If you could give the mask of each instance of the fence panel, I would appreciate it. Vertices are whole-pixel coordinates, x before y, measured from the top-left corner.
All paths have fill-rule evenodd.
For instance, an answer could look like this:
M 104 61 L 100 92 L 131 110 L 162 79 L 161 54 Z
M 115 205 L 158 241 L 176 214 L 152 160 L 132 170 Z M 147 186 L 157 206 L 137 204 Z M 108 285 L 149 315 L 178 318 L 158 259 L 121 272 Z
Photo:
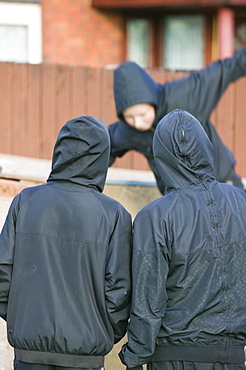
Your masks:
M 113 75 L 112 70 L 104 69 L 103 72 L 102 84 L 103 84 L 102 96 L 100 98 L 102 106 L 102 114 L 101 118 L 103 122 L 107 125 L 116 121 L 117 119 L 116 109 L 115 107 L 113 91 Z
M 0 152 L 7 153 L 11 153 L 13 149 L 12 146 L 12 131 L 11 122 L 13 122 L 13 118 L 12 116 L 13 112 L 12 110 L 11 103 L 13 98 L 12 93 L 13 95 L 12 80 L 12 74 L 11 70 L 14 66 L 12 64 L 4 63 L 0 63 L 0 82 L 1 80 L 0 89 L 0 127 L 1 137 L 0 148 Z
M 71 118 L 70 113 L 71 100 L 70 93 L 70 87 L 71 85 L 69 69 L 70 70 L 69 66 L 59 65 L 55 68 L 57 69 L 56 75 L 55 86 L 55 97 L 56 107 L 55 105 L 56 113 L 56 122 L 55 129 L 56 133 L 58 132 L 61 127 L 67 120 Z
M 235 132 L 234 128 L 235 116 L 235 84 L 232 84 L 229 90 L 228 88 L 221 98 L 220 103 L 216 108 L 217 113 L 216 122 L 215 121 L 217 131 L 218 131 L 223 142 L 233 151 L 235 150 Z
M 71 76 L 70 79 L 71 83 L 70 90 L 71 105 L 70 110 L 71 108 L 71 114 L 70 118 L 71 118 L 87 114 L 87 106 L 88 106 L 86 90 L 87 88 L 86 86 L 87 80 L 86 76 L 88 75 L 88 68 L 86 67 L 72 67 L 74 68 L 70 68 L 70 72 Z
M 40 70 L 39 66 L 35 65 L 28 65 L 28 75 L 27 98 L 27 103 L 26 101 L 27 109 L 27 131 L 26 135 L 28 136 L 26 151 L 27 154 L 32 153 L 34 157 L 41 157 L 42 154 L 41 151 L 40 139 L 42 130 L 41 121 L 41 108 L 40 101 L 41 97 L 40 84 Z
M 40 67 L 41 71 L 40 76 L 40 91 L 41 113 L 41 132 L 39 144 L 40 148 L 41 158 L 50 159 L 51 157 L 54 144 L 57 134 L 56 121 L 57 123 L 56 100 L 56 76 L 57 72 L 56 69 L 56 65 L 42 64 Z M 30 156 L 34 156 L 33 153 L 29 153 Z
M 88 67 L 48 64 L 32 65 L 1 62 L 0 67 L 0 127 L 1 133 L 0 152 L 35 157 L 50 159 L 58 132 L 61 127 L 68 119 L 81 115 L 92 115 L 103 121 L 107 126 L 117 119 L 113 94 L 113 70 L 102 68 L 97 69 Z M 246 114 L 245 96 L 246 90 L 246 79 L 242 79 L 230 85 L 212 114 L 211 118 L 223 141 L 234 152 L 237 162 L 237 168 L 240 175 L 246 178 L 246 163 L 244 159 L 244 152 L 246 132 L 245 118 Z M 149 168 L 146 159 L 140 154 L 133 151 L 115 161 L 114 167 L 145 169 Z M 157 82 L 163 83 L 187 76 L 187 72 L 172 73 L 161 69 L 147 70 Z
M 13 119 L 12 126 L 13 130 L 12 134 L 13 144 L 13 154 L 23 153 L 23 155 L 28 155 L 27 148 L 27 143 L 29 140 L 28 136 L 27 123 L 28 125 L 27 118 L 28 103 L 27 98 L 27 87 L 28 81 L 27 77 L 28 65 L 24 64 L 14 64 L 12 69 L 13 73 L 13 99 L 11 103 L 10 101 L 11 108 L 13 111 Z
M 95 69 L 89 68 L 88 71 L 87 75 L 86 88 L 85 92 L 87 95 L 87 103 L 86 112 L 85 114 L 93 116 L 101 119 L 102 115 L 102 95 L 103 91 L 102 86 L 102 69 Z
M 238 172 L 241 176 L 246 177 L 246 162 L 245 158 L 246 136 L 246 106 L 245 102 L 246 90 L 246 79 L 244 78 L 236 82 L 235 105 L 234 129 L 235 131 L 235 148 L 234 152 L 237 163 L 237 168 Z

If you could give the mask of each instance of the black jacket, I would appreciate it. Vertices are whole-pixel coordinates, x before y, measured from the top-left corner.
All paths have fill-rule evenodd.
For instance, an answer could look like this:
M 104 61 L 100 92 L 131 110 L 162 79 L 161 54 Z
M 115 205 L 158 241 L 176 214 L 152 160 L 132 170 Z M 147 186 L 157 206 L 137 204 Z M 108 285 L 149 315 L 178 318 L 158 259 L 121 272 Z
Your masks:
M 122 361 L 131 368 L 152 361 L 185 361 L 243 363 L 245 358 L 243 348 L 246 343 L 246 227 L 246 197 L 242 191 L 231 185 L 217 182 L 213 176 L 213 152 L 211 143 L 198 121 L 187 112 L 176 110 L 163 118 L 157 127 L 153 142 L 153 149 L 157 168 L 163 181 L 165 192 L 164 196 L 143 208 L 138 214 L 134 222 L 133 265 L 133 292 L 132 307 L 128 332 L 128 343 L 124 345 L 120 355 Z
M 209 120 L 211 113 L 217 104 L 228 85 L 241 77 L 246 75 L 246 47 L 244 47 L 231 58 L 215 62 L 198 72 L 191 72 L 188 77 L 169 82 L 163 85 L 155 82 L 143 69 L 133 62 L 124 62 L 115 70 L 114 77 L 114 91 L 117 114 L 120 120 L 109 126 L 109 130 L 111 139 L 111 151 L 110 166 L 116 157 L 120 157 L 130 150 L 135 150 L 143 154 L 147 159 L 151 168 L 155 175 L 159 189 L 163 194 L 163 186 L 155 166 L 152 149 L 152 142 L 155 128 L 162 117 L 171 111 L 177 108 L 183 109 L 188 111 L 198 119 L 207 133 L 214 147 L 214 173 L 217 180 L 225 182 L 229 180 L 233 180 L 235 185 L 242 188 L 241 180 L 237 178 L 234 172 L 235 159 L 230 151 L 222 142 L 215 129 Z M 123 110 L 130 106 L 141 103 L 148 103 L 153 105 L 156 110 L 156 118 L 151 130 L 145 131 L 140 131 L 126 124 L 122 116 Z
M 101 193 L 104 186 L 108 166 L 110 141 L 107 129 L 103 123 L 91 117 L 78 117 L 67 122 L 60 131 L 54 150 L 51 173 L 46 184 L 25 189 L 15 197 L 9 210 L 0 238 L 0 314 L 7 322 L 7 333 L 9 342 L 15 349 L 17 359 L 27 362 L 72 367 L 103 367 L 103 358 L 124 335 L 129 314 L 130 294 L 130 260 L 131 216 L 118 202 Z

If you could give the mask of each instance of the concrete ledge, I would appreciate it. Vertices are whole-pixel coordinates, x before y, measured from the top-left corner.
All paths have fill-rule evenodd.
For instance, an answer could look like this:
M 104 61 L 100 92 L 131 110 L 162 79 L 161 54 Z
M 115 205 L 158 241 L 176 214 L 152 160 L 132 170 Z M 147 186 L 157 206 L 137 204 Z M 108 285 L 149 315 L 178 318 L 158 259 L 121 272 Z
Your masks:
M 40 159 L 0 153 L 0 166 L 2 169 L 0 174 L 0 178 L 5 179 L 21 181 L 44 183 L 47 179 L 51 170 L 51 160 Z M 110 167 L 108 170 L 106 184 L 141 186 L 156 187 L 156 182 L 152 171 L 135 170 L 114 168 Z
M 51 161 L 42 159 L 6 154 L 0 153 L 0 166 L 2 169 L 0 175 L 1 178 L 16 180 L 23 180 L 33 182 L 45 182 L 49 173 L 51 169 Z
M 136 213 L 144 206 L 151 201 L 161 196 L 159 191 L 156 186 L 155 178 L 152 171 L 142 171 L 127 169 L 109 168 L 106 180 L 106 184 L 104 190 L 105 194 L 117 200 L 135 217 Z M 51 161 L 49 160 L 5 154 L 0 154 L 0 166 L 2 170 L 0 174 L 0 195 L 13 197 L 19 193 L 24 188 L 45 183 L 51 170 Z
M 156 185 L 155 177 L 151 171 L 124 169 L 110 167 L 108 171 L 104 193 L 122 203 L 125 207 L 132 215 L 134 217 L 139 210 L 151 201 L 160 197 L 161 195 Z M 0 153 L 0 166 L 2 170 L 0 174 L 0 195 L 9 196 L 13 197 L 26 187 L 32 186 L 44 183 L 47 179 L 51 170 L 51 160 L 48 160 Z M 245 186 L 246 186 L 246 179 L 242 179 Z

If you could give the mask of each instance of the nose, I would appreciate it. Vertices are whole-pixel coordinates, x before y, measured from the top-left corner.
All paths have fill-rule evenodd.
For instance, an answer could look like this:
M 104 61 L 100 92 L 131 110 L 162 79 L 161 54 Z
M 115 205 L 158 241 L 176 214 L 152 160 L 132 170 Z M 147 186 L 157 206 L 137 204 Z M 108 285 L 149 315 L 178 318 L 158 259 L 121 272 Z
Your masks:
M 135 117 L 134 118 L 134 127 L 137 129 L 141 129 L 142 127 L 142 122 L 141 117 L 137 116 Z

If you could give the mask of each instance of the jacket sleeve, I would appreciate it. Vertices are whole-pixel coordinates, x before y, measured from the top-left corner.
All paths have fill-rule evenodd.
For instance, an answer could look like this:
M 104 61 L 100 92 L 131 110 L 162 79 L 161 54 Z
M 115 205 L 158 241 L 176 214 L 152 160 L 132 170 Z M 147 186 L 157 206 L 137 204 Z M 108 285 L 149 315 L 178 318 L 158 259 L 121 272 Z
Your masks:
M 148 363 L 152 361 L 155 349 L 155 342 L 160 329 L 162 320 L 165 314 L 167 298 L 166 287 L 167 274 L 169 270 L 168 261 L 168 254 L 166 246 L 163 243 L 163 237 L 159 240 L 161 233 L 158 229 L 158 220 L 154 219 L 147 211 L 140 211 L 136 218 L 134 223 L 133 246 L 133 260 L 132 265 L 133 291 L 130 321 L 127 329 L 128 341 L 123 347 L 119 355 L 122 362 L 129 368 L 133 368 Z
M 131 246 L 132 222 L 130 214 L 125 211 L 124 214 L 119 213 L 116 221 L 113 234 L 110 241 L 107 264 L 106 267 L 105 290 L 107 310 L 112 327 L 114 331 L 115 343 L 122 339 L 126 332 L 127 324 L 129 317 L 131 298 Z
M 16 197 L 13 201 L 9 209 L 2 231 L 0 237 L 0 316 L 6 321 L 7 315 L 8 298 L 11 281 L 12 270 L 14 259 L 15 235 L 15 230 L 17 207 L 19 197 Z
M 109 166 L 111 166 L 114 162 L 117 157 L 121 157 L 127 152 L 133 148 L 129 146 L 131 142 L 129 139 L 129 131 L 125 123 L 120 121 L 119 121 L 109 125 L 109 127 L 110 145 L 111 148 L 110 153 L 110 161 Z
M 214 62 L 207 67 L 198 72 L 191 72 L 188 77 L 167 83 L 163 87 L 165 91 L 163 99 L 167 101 L 166 110 L 170 111 L 176 108 L 185 109 L 195 116 L 198 120 L 203 121 L 209 119 L 211 113 L 216 106 L 222 95 L 225 91 L 229 84 L 246 75 L 246 47 L 242 47 L 233 57 Z

